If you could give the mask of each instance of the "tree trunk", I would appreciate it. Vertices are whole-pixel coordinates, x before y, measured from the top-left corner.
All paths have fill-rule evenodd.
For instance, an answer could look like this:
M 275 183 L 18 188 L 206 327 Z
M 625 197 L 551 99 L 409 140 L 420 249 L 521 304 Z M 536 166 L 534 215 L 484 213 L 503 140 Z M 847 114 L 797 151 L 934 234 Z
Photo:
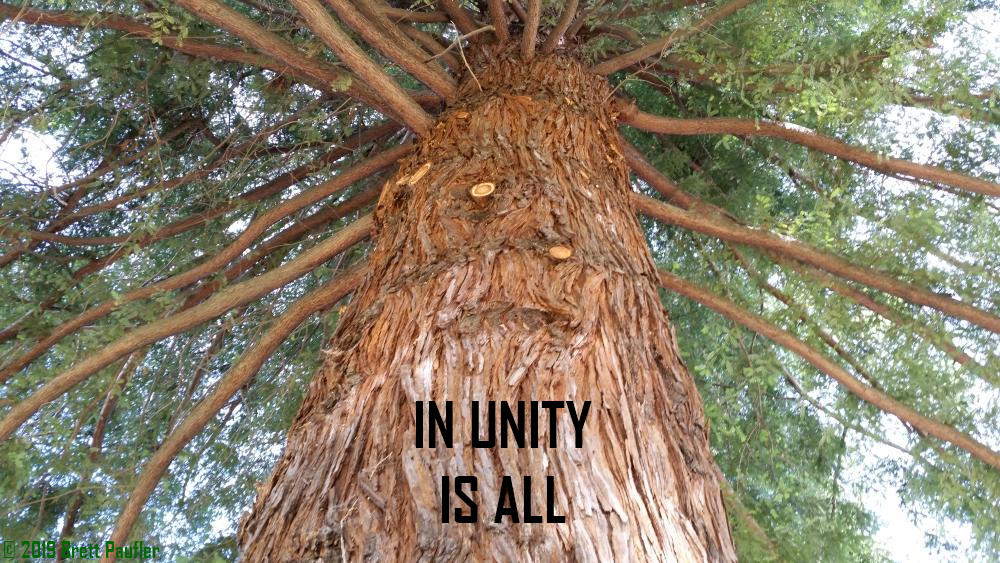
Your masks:
M 526 63 L 507 53 L 482 64 L 461 86 L 449 108 L 385 188 L 375 213 L 375 246 L 368 275 L 348 309 L 289 432 L 286 449 L 238 532 L 244 561 L 732 561 L 736 558 L 709 447 L 702 405 L 693 381 L 679 358 L 674 336 L 658 295 L 655 266 L 629 202 L 628 177 L 606 81 L 566 57 L 545 56 Z M 472 448 L 470 406 L 471 401 L 542 401 L 592 401 L 579 450 L 569 415 L 559 414 L 556 448 L 549 445 L 547 416 L 539 418 L 539 447 Z M 543 512 L 547 475 L 555 478 L 555 514 L 567 516 L 565 523 L 493 523 L 503 475 L 511 475 L 520 511 L 522 475 L 532 476 L 533 513 Z M 415 447 L 416 401 L 454 402 L 454 446 Z M 441 523 L 441 476 L 477 476 L 478 523 Z M 486 181 L 496 186 L 491 194 L 475 199 L 469 188 Z

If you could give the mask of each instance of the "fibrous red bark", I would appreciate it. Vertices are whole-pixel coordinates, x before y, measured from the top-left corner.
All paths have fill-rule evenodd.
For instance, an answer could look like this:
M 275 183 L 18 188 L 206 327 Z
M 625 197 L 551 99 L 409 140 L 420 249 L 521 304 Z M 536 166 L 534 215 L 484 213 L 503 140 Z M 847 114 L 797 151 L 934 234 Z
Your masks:
M 475 69 L 482 92 L 471 78 L 461 85 L 458 96 L 385 187 L 375 213 L 374 247 L 369 273 L 344 316 L 290 431 L 286 449 L 238 531 L 245 561 L 731 561 L 735 557 L 697 388 L 679 357 L 672 330 L 657 293 L 657 272 L 630 202 L 627 169 L 618 140 L 607 83 L 571 59 L 539 55 L 527 64 L 508 51 Z M 592 401 L 581 448 L 574 448 L 570 417 L 559 419 L 557 447 L 479 449 L 471 447 L 470 401 Z M 533 475 L 535 499 L 544 499 L 545 476 L 554 476 L 556 514 L 566 515 L 566 523 L 492 523 L 503 475 L 511 475 L 520 500 L 521 475 Z M 455 447 L 415 447 L 415 401 L 455 402 Z M 478 476 L 479 523 L 441 523 L 441 476 Z M 470 187 L 487 181 L 495 186 L 490 194 L 473 198 Z

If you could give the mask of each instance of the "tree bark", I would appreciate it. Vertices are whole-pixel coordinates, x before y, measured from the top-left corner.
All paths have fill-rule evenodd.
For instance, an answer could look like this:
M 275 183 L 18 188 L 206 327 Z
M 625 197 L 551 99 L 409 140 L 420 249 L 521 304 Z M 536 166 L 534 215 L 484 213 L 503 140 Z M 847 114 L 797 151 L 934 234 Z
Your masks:
M 574 61 L 557 56 L 538 56 L 528 64 L 516 57 L 515 47 L 474 68 L 480 85 L 469 77 L 448 109 L 386 185 L 374 215 L 374 246 L 369 272 L 348 308 L 288 435 L 286 449 L 237 533 L 244 561 L 732 561 L 736 560 L 697 388 L 680 359 L 671 327 L 658 295 L 656 269 L 630 202 L 627 168 L 617 136 L 610 89 L 602 79 Z M 471 446 L 470 401 L 592 401 L 579 450 L 569 417 L 559 417 L 557 447 L 549 447 L 547 422 L 543 417 L 539 447 L 478 449 Z M 502 476 L 511 475 L 520 509 L 522 476 L 533 476 L 534 513 L 545 498 L 545 476 L 555 476 L 555 514 L 566 515 L 566 523 L 493 523 Z M 454 402 L 455 447 L 415 447 L 415 401 Z M 441 523 L 441 476 L 478 476 L 479 523 Z M 482 197 L 471 197 L 470 187 L 489 181 L 496 189 Z

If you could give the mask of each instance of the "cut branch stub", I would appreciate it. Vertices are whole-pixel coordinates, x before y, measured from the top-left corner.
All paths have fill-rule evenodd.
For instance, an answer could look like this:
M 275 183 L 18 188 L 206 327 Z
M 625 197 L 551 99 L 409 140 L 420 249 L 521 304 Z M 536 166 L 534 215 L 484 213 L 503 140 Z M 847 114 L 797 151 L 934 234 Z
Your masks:
M 572 256 L 573 252 L 571 248 L 566 246 L 560 245 L 557 245 L 550 247 L 548 252 L 550 256 L 558 260 L 564 260 L 569 258 Z
M 470 195 L 475 199 L 479 199 L 487 197 L 495 191 L 495 184 L 491 182 L 482 182 L 474 185 L 469 189 Z

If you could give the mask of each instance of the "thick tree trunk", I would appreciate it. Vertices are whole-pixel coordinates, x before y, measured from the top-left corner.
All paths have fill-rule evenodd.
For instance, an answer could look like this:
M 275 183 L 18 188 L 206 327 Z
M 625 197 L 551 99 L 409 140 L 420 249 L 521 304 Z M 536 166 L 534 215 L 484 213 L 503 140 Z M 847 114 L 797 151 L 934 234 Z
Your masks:
M 707 440 L 707 429 L 697 388 L 680 360 L 667 316 L 658 297 L 655 267 L 629 201 L 627 170 L 618 141 L 607 82 L 567 58 L 545 56 L 528 63 L 501 54 L 464 83 L 449 109 L 386 186 L 375 213 L 375 246 L 369 273 L 348 310 L 291 429 L 284 454 L 239 529 L 244 561 L 733 561 L 735 555 Z M 569 416 L 558 416 L 558 446 L 549 448 L 547 415 L 540 417 L 540 447 L 478 449 L 471 447 L 470 401 L 592 401 L 578 450 Z M 546 475 L 555 477 L 555 514 L 566 516 L 566 523 L 492 523 L 503 475 L 511 475 L 520 508 L 522 475 L 532 475 L 533 513 L 544 513 Z M 415 401 L 454 401 L 455 447 L 415 447 Z M 441 523 L 441 476 L 477 475 L 479 523 Z M 496 185 L 491 195 L 473 199 L 469 188 L 485 181 Z

